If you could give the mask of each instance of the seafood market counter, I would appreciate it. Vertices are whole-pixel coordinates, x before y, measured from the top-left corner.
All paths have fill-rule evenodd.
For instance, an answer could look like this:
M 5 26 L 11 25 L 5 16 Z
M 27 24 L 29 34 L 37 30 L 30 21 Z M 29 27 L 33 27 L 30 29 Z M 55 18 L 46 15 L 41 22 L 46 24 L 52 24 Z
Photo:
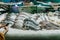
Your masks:
M 35 40 L 39 39 L 43 39 L 42 40 L 46 39 L 49 40 L 54 39 L 52 40 L 57 39 L 57 40 L 60 39 L 60 30 L 41 30 L 37 31 L 31 30 L 25 30 L 15 29 L 9 28 L 9 30 L 7 34 L 6 35 L 6 40 L 20 40 L 21 39 L 22 40 L 27 39 L 25 40 L 30 39 L 35 39 L 33 40 L 37 39 Z

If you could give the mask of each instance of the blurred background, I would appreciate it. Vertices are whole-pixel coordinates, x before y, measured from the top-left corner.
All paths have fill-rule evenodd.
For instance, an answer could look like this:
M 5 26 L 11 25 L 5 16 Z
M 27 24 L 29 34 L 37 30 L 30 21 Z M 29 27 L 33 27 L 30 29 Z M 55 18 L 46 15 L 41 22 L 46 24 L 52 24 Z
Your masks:
M 8 30 L 9 30 L 5 36 L 6 38 L 6 40 L 60 40 L 60 0 L 0 0 L 0 23 L 3 23 L 8 24 L 8 28 L 9 26 Z M 2 28 L 1 30 L 3 30 Z

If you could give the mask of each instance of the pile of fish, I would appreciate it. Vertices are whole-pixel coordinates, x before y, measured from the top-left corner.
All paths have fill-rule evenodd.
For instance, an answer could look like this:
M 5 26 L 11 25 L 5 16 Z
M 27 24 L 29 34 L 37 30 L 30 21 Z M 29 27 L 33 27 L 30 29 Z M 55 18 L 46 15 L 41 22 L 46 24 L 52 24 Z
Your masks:
M 45 18 L 44 18 L 44 14 L 42 13 L 42 14 L 30 14 L 31 13 L 21 12 L 20 14 L 17 14 L 17 15 L 15 14 L 16 15 L 16 18 L 14 19 L 14 17 L 11 16 L 10 17 L 12 17 L 13 19 L 12 20 L 13 20 L 13 19 L 15 20 L 15 23 L 13 24 L 14 26 L 12 26 L 13 28 L 17 28 L 17 29 L 28 29 L 28 30 L 31 29 L 31 30 L 40 30 L 41 28 L 40 28 L 41 24 L 38 23 L 43 22 L 43 21 L 49 21 L 47 20 L 48 18 L 45 16 Z M 14 13 L 13 13 L 14 14 Z M 16 20 L 15 20 L 16 19 Z
M 52 27 L 52 28 L 56 28 L 54 29 L 58 28 L 54 26 L 54 27 L 51 26 L 53 25 L 49 22 L 49 18 L 46 14 L 42 13 L 32 14 L 24 12 L 20 12 L 22 13 L 15 13 L 17 14 L 13 13 L 9 14 L 5 13 L 0 15 L 0 22 L 4 20 L 4 22 L 9 23 L 8 27 L 9 26 L 11 28 L 21 29 L 30 30 L 35 30 L 48 29 Z M 8 16 L 7 17 L 7 15 L 8 15 Z

